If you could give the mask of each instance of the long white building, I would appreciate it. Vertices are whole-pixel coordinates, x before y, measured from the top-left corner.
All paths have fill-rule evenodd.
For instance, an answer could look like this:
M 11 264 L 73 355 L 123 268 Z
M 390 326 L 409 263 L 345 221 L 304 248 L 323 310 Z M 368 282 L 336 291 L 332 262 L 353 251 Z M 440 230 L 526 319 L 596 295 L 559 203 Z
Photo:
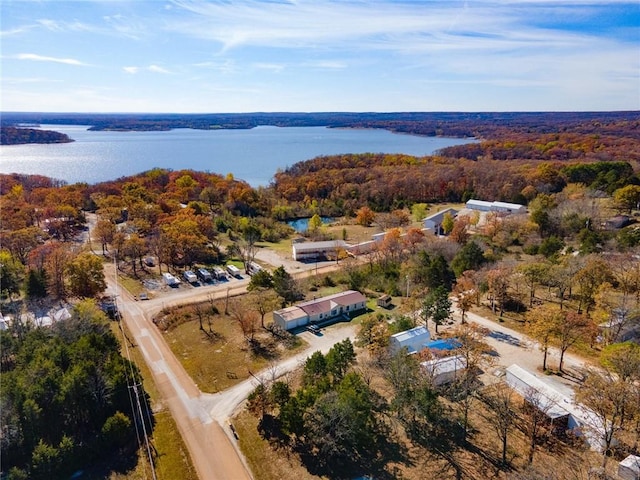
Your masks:
M 471 199 L 466 204 L 467 209 L 489 212 L 491 211 L 508 214 L 522 214 L 527 212 L 526 206 L 518 204 L 505 202 L 495 201 L 490 202 L 481 200 Z

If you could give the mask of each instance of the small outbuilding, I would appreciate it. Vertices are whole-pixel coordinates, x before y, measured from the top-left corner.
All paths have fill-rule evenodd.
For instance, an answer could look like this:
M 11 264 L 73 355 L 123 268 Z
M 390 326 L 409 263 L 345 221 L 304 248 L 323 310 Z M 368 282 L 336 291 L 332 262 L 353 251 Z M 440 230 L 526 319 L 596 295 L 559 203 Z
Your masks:
M 421 363 L 422 367 L 431 380 L 434 386 L 440 386 L 451 383 L 457 379 L 459 375 L 465 371 L 467 365 L 465 357 L 461 355 L 455 355 L 457 356 L 452 356 L 433 359 Z
M 389 308 L 392 304 L 393 298 L 389 295 L 386 294 L 379 297 L 376 302 L 378 307 L 387 308 Z
M 427 328 L 423 326 L 419 326 L 408 330 L 394 334 L 390 338 L 389 345 L 389 349 L 392 354 L 395 354 L 405 347 L 409 354 L 414 354 L 423 350 L 430 339 L 430 334 Z

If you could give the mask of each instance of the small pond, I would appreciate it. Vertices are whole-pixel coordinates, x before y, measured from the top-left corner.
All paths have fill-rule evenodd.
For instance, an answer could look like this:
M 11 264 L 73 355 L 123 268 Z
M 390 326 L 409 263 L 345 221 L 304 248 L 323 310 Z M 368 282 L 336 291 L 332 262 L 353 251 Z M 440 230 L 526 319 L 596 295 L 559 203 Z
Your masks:
M 301 218 L 299 219 L 292 220 L 285 222 L 293 228 L 299 233 L 307 232 L 310 218 Z M 334 217 L 320 217 L 323 224 L 328 224 L 336 220 Z

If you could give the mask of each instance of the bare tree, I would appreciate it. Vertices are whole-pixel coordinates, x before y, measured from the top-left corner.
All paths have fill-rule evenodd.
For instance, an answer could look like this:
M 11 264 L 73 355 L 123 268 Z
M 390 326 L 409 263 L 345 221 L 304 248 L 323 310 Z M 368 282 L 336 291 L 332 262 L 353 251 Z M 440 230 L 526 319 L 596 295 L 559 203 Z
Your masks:
M 602 443 L 602 450 L 603 456 L 602 467 L 605 468 L 610 450 L 614 439 L 614 433 L 622 428 L 626 420 L 634 410 L 634 404 L 638 399 L 632 382 L 626 382 L 608 372 L 595 370 L 589 370 L 587 379 L 578 390 L 576 397 L 589 411 L 587 418 L 591 419 L 591 424 L 584 427 L 593 430 Z
M 229 315 L 238 322 L 244 336 L 248 343 L 251 344 L 254 342 L 254 338 L 257 326 L 258 319 L 257 312 L 248 305 L 241 299 L 236 297 L 229 300 Z
M 482 398 L 490 411 L 485 417 L 494 428 L 502 444 L 502 452 L 501 456 L 503 465 L 507 465 L 508 437 L 516 421 L 516 417 L 514 399 L 514 393 L 512 389 L 504 383 L 498 383 L 491 390 L 483 393 Z
M 529 441 L 528 464 L 532 464 L 536 447 L 539 442 L 542 431 L 549 418 L 550 413 L 555 404 L 554 400 L 549 398 L 533 387 L 529 387 L 525 392 L 522 408 L 523 417 L 522 428 Z
M 486 367 L 492 363 L 492 358 L 488 354 L 491 350 L 489 346 L 484 342 L 484 336 L 488 333 L 486 329 L 475 324 L 464 323 L 457 328 L 453 333 L 456 339 L 460 344 L 455 353 L 463 358 L 466 368 L 458 378 L 450 385 L 450 390 L 454 397 L 458 400 L 458 404 L 461 410 L 463 427 L 465 438 L 467 434 L 469 426 L 469 414 L 474 397 L 474 392 L 479 385 L 478 380 L 478 376 L 482 368 Z

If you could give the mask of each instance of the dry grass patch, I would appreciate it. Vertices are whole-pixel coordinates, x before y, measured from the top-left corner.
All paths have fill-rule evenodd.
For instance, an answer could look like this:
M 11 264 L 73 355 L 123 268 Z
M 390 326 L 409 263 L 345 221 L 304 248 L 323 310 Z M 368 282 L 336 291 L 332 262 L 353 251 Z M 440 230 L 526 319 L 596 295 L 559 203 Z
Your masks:
M 272 363 L 292 355 L 304 348 L 306 344 L 300 338 L 288 336 L 286 340 L 279 339 L 261 327 L 258 319 L 254 336 L 254 343 L 250 346 L 243 334 L 238 321 L 231 316 L 223 314 L 225 309 L 223 301 L 214 304 L 218 314 L 208 313 L 208 318 L 203 321 L 203 331 L 200 327 L 200 321 L 194 310 L 194 305 L 172 309 L 155 322 L 164 330 L 165 338 L 173 353 L 202 392 L 214 393 L 227 389 L 248 378 L 251 372 L 257 372 L 267 367 Z M 251 302 L 249 296 L 243 296 L 243 303 Z M 165 318 L 170 326 L 166 328 L 162 327 Z M 210 302 L 204 302 L 203 307 L 211 308 Z M 211 321 L 211 331 L 209 331 L 209 321 Z
M 232 420 L 239 437 L 239 444 L 242 451 L 256 480 L 309 480 L 325 478 L 310 474 L 301 463 L 297 455 L 284 448 L 278 449 L 274 447 L 258 433 L 258 419 L 248 412 L 244 411 Z

